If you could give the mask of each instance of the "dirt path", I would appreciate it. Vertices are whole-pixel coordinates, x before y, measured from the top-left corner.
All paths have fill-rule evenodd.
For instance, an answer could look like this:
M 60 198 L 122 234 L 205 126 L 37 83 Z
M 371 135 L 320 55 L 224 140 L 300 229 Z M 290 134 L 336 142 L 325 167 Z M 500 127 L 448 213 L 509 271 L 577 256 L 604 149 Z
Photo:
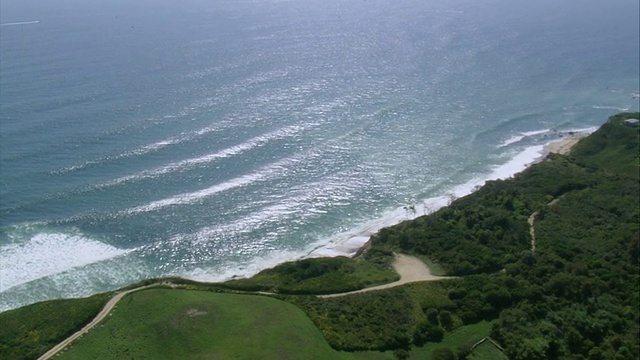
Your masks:
M 111 298 L 96 317 L 91 322 L 75 333 L 54 347 L 38 358 L 38 360 L 43 360 L 48 359 L 64 349 L 74 341 L 89 331 L 106 317 L 120 300 L 125 296 L 131 293 L 156 285 L 155 284 L 132 289 L 118 293 Z
M 413 282 L 427 281 L 431 281 L 454 278 L 455 277 L 437 276 L 432 274 L 428 268 L 422 261 L 415 257 L 396 253 L 396 257 L 393 266 L 400 276 L 400 280 L 386 284 L 349 292 L 318 296 L 324 298 L 350 295 L 351 294 L 378 290 L 390 288 Z M 101 311 L 92 321 L 77 332 L 54 347 L 37 359 L 44 360 L 49 359 L 89 331 L 108 316 L 118 302 L 125 296 L 131 293 L 158 285 L 159 284 L 152 284 L 118 293 L 110 299 Z M 274 295 L 270 293 L 262 293 L 266 295 Z
M 318 296 L 324 298 L 344 296 L 352 294 L 385 289 L 399 286 L 408 283 L 424 281 L 434 281 L 444 279 L 450 279 L 456 277 L 439 276 L 433 275 L 428 268 L 422 261 L 415 257 L 401 254 L 396 254 L 396 257 L 393 266 L 400 276 L 400 280 L 390 283 L 358 290 L 349 292 L 325 295 Z
M 535 230 L 534 225 L 536 217 L 539 215 L 540 211 L 534 211 L 536 212 L 532 213 L 528 219 L 528 223 L 530 227 L 531 245 L 531 250 L 534 254 L 536 250 L 536 243 Z M 560 198 L 556 198 L 547 204 L 547 206 L 552 206 L 558 202 Z
M 528 219 L 528 223 L 530 227 L 531 245 L 531 251 L 535 253 L 536 247 L 536 242 L 534 226 L 535 219 L 536 217 L 539 213 L 539 211 L 535 211 L 537 212 L 532 213 L 530 217 Z

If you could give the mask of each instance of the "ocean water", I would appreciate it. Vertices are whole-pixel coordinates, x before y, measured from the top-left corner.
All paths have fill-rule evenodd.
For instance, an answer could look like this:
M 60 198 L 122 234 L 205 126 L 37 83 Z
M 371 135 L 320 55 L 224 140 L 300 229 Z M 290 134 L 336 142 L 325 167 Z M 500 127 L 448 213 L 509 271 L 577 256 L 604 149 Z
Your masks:
M 540 156 L 544 144 L 576 131 L 592 131 L 615 112 L 638 109 L 639 68 L 638 2 L 634 0 L 591 1 L 431 0 L 240 0 L 132 1 L 62 0 L 54 2 L 5 0 L 0 5 L 0 311 L 47 299 L 82 296 L 113 289 L 145 278 L 172 275 L 215 281 L 252 274 L 277 263 L 306 256 L 350 254 L 378 228 L 433 210 L 481 185 L 487 178 L 508 177 Z

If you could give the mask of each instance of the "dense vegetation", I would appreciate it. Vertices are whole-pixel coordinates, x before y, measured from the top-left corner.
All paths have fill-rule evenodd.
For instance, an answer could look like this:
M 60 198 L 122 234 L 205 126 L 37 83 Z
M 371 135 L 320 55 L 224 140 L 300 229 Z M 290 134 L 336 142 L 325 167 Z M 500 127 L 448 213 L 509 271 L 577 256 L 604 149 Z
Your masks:
M 427 340 L 442 339 L 443 331 L 439 328 L 438 313 L 431 323 L 422 310 L 442 308 L 450 304 L 445 287 L 437 283 L 411 284 L 405 287 L 355 294 L 343 297 L 324 298 L 312 297 L 298 297 L 288 299 L 300 306 L 320 328 L 328 342 L 335 348 L 351 351 L 358 350 L 389 350 L 409 347 L 415 336 L 420 337 L 421 345 Z M 428 324 L 426 328 L 418 328 L 420 323 Z
M 451 311 L 466 324 L 485 319 L 498 318 L 491 335 L 502 344 L 511 359 L 625 359 L 638 358 L 639 284 L 638 252 L 639 248 L 639 207 L 638 128 L 624 123 L 625 118 L 639 118 L 639 113 L 615 115 L 596 132 L 579 143 L 569 156 L 553 155 L 510 180 L 491 182 L 474 194 L 455 201 L 452 205 L 433 214 L 381 231 L 374 239 L 374 247 L 429 256 L 455 275 L 480 274 L 464 277 L 448 293 L 455 306 Z M 537 241 L 535 253 L 531 249 L 528 218 L 537 211 L 534 226 Z
M 31 305 L 10 311 L 0 313 L 0 359 L 34 359 L 45 352 L 64 339 L 82 328 L 86 323 L 90 322 L 110 298 L 111 293 L 105 293 L 82 299 L 56 300 Z
M 391 282 L 397 280 L 398 276 L 391 268 L 390 263 L 392 259 L 391 253 L 382 253 L 374 250 L 367 261 L 343 257 L 308 259 L 284 263 L 273 268 L 265 270 L 248 279 L 241 279 L 227 282 L 222 284 L 225 288 L 246 291 L 264 291 L 287 294 L 325 294 L 345 292 L 361 289 L 369 286 Z
M 621 121 L 626 117 L 638 117 L 637 113 L 613 118 L 597 132 L 577 145 L 570 158 L 554 160 L 584 169 L 587 186 L 567 193 L 551 206 L 541 207 L 536 227 L 539 249 L 532 264 L 516 263 L 507 268 L 509 276 L 529 288 L 538 288 L 545 295 L 536 301 L 521 301 L 500 316 L 500 320 L 493 331 L 494 337 L 502 342 L 513 359 L 543 357 L 605 359 L 630 359 L 639 357 L 638 335 L 639 313 L 639 208 L 638 129 L 625 126 Z

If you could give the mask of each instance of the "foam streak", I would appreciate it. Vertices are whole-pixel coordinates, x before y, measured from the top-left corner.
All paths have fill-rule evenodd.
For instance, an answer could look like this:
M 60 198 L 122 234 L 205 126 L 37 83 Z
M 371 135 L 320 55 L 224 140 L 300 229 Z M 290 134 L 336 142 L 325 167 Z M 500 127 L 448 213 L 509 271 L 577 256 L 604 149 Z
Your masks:
M 20 22 L 6 23 L 0 24 L 0 26 L 4 27 L 5 26 L 12 26 L 25 25 L 36 24 L 40 22 L 41 21 L 28 21 L 24 22 Z
M 90 160 L 78 165 L 69 166 L 57 171 L 54 171 L 53 174 L 58 175 L 81 170 L 90 166 L 99 164 L 106 161 L 118 160 L 132 157 L 145 155 L 149 153 L 157 151 L 169 146 L 191 141 L 207 134 L 218 130 L 218 127 L 206 127 L 183 135 L 162 140 L 128 151 L 115 155 L 106 156 L 95 160 Z
M 99 188 L 113 186 L 121 183 L 155 177 L 165 174 L 177 171 L 181 171 L 189 169 L 199 165 L 206 164 L 217 160 L 234 156 L 265 144 L 272 140 L 278 139 L 295 135 L 303 129 L 301 126 L 290 126 L 266 134 L 255 137 L 241 144 L 230 147 L 217 152 L 194 158 L 187 159 L 176 162 L 154 169 L 146 170 L 136 174 L 121 177 L 97 186 Z
M 180 194 L 175 196 L 152 202 L 148 204 L 128 209 L 120 213 L 122 215 L 128 215 L 146 212 L 156 211 L 169 206 L 191 204 L 221 192 L 274 178 L 283 174 L 289 166 L 293 165 L 302 161 L 304 156 L 296 156 L 284 159 L 266 166 L 255 172 L 232 179 L 226 182 L 214 185 L 208 188 L 193 192 Z

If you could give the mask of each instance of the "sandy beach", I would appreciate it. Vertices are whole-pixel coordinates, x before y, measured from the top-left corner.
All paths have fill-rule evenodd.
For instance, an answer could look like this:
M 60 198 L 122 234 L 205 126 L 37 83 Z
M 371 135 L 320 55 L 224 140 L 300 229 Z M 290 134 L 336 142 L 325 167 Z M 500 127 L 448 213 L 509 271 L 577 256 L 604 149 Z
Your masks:
M 578 133 L 580 134 L 575 134 L 568 137 L 563 138 L 557 141 L 552 142 L 545 147 L 545 157 L 547 153 L 555 153 L 565 155 L 569 153 L 572 147 L 576 144 L 582 139 L 588 136 L 588 133 Z

